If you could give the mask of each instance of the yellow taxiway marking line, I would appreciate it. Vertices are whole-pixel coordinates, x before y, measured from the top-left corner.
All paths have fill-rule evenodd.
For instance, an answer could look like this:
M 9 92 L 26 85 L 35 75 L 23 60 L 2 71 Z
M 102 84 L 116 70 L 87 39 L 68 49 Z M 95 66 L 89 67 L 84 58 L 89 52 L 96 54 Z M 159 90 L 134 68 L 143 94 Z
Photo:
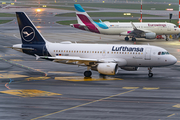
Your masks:
M 61 74 L 75 74 L 75 72 L 69 72 L 57 71 L 49 71 L 48 73 Z
M 8 71 L 9 73 L 20 73 L 24 71 L 22 71 Z M 6 71 L 6 72 L 7 72 L 7 71 Z
M 143 89 L 148 90 L 156 90 L 160 88 L 158 87 L 143 87 Z
M 121 87 L 124 89 L 138 89 L 140 87 Z
M 18 59 L 10 59 L 10 61 L 22 61 L 24 60 Z
M 9 78 L 16 78 L 25 77 L 29 77 L 25 75 L 16 74 L 8 73 L 1 73 L 0 75 L 0 79 Z
M 170 117 L 176 115 L 174 114 L 176 113 L 172 114 L 166 117 Z
M 178 105 L 174 105 L 173 107 L 180 108 L 180 104 L 176 104 Z
M 45 80 L 51 78 L 49 77 L 30 77 L 28 78 L 24 79 L 26 80 Z
M 83 106 L 91 104 L 97 102 L 108 99 L 114 97 L 122 95 L 128 93 L 135 91 L 135 89 L 132 89 L 134 90 L 130 90 L 122 93 L 117 94 L 107 97 L 96 100 L 90 102 L 75 106 L 70 108 L 64 109 L 59 111 L 44 115 L 44 116 L 37 117 L 30 120 L 34 120 L 45 117 L 55 114 L 63 112 L 69 110 L 77 108 Z
M 124 79 L 116 78 L 107 77 L 105 78 L 88 78 L 75 76 L 73 77 L 55 77 L 55 80 L 59 80 L 70 81 L 76 82 L 85 81 L 97 81 L 110 80 L 122 80 Z
M 61 95 L 63 94 L 49 92 L 45 91 L 38 90 L 32 89 L 25 89 L 23 90 L 12 90 L 0 91 L 0 93 L 3 93 L 17 96 L 24 97 L 32 97 L 47 96 Z

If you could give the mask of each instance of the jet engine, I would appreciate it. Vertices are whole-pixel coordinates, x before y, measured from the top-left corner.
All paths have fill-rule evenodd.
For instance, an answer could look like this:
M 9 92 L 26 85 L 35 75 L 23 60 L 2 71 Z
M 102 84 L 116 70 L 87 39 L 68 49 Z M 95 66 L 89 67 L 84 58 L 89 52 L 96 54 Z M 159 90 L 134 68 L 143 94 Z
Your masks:
M 91 70 L 97 70 L 100 74 L 109 75 L 115 75 L 118 71 L 118 64 L 116 63 L 100 63 L 95 67 L 91 68 Z
M 156 33 L 148 32 L 150 33 L 145 33 L 145 38 L 148 39 L 155 39 L 156 37 Z
M 121 69 L 128 71 L 136 71 L 140 68 L 136 67 L 121 67 Z

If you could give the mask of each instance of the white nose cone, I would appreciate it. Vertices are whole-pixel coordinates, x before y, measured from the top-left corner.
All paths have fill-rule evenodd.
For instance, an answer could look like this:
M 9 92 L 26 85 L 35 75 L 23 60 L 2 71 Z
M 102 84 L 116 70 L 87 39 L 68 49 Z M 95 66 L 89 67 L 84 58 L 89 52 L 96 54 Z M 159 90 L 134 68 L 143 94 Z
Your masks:
M 171 57 L 169 61 L 170 64 L 173 65 L 177 62 L 176 56 L 175 58 L 172 54 Z

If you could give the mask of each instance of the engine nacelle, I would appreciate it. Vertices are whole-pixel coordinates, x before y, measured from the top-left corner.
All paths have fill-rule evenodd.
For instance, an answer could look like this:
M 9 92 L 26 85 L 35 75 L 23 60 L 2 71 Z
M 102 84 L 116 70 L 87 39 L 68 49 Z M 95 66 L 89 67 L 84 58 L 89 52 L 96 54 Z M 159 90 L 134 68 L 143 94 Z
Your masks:
M 121 69 L 128 71 L 136 71 L 140 68 L 136 67 L 121 67 Z
M 156 37 L 156 33 L 151 33 L 153 32 L 149 33 L 145 33 L 145 38 L 148 39 L 155 39 Z
M 99 63 L 97 67 L 97 71 L 102 74 L 107 75 L 115 75 L 118 71 L 118 64 L 116 63 Z

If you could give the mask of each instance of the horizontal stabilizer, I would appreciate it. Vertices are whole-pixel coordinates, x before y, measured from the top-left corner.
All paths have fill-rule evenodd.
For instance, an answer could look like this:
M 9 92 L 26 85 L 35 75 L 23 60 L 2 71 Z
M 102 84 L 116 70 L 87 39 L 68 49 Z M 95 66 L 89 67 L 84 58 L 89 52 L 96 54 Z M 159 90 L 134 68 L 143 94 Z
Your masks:
M 34 50 L 34 48 L 23 48 L 15 47 L 3 46 L 6 48 L 18 49 L 25 50 Z

